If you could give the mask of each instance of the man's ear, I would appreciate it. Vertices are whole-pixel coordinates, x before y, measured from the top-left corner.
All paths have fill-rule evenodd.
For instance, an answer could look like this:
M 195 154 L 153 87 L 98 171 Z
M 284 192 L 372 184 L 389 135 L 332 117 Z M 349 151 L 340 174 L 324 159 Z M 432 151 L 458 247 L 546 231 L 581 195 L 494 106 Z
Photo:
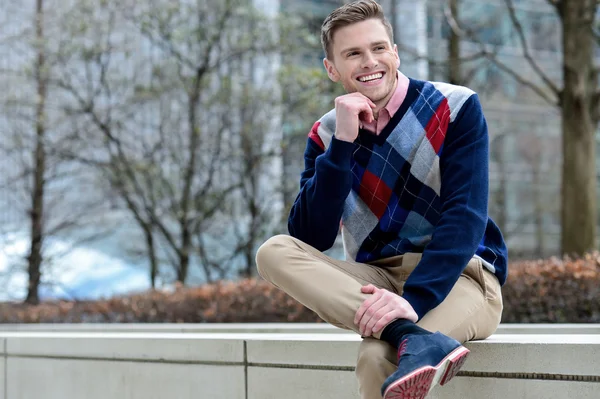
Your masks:
M 323 61 L 324 66 L 330 79 L 334 82 L 338 82 L 340 78 L 339 74 L 337 70 L 332 62 L 326 58 L 324 58 Z

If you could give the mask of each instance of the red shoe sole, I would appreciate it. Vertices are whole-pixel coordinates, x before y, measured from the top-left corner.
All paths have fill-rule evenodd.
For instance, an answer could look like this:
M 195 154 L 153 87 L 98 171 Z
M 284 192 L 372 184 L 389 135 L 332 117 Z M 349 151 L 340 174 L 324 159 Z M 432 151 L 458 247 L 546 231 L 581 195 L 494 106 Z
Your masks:
M 449 382 L 458 372 L 461 368 L 465 362 L 470 352 L 469 350 L 463 347 L 461 347 L 449 354 L 448 361 L 447 359 L 448 364 L 442 377 L 439 383 L 442 386 Z M 444 361 L 440 362 L 443 363 Z
M 449 382 L 458 372 L 466 360 L 470 352 L 469 350 L 461 346 L 453 351 L 447 356 L 436 366 L 426 366 L 416 370 L 391 384 L 384 393 L 383 399 L 423 399 L 437 383 L 443 386 Z

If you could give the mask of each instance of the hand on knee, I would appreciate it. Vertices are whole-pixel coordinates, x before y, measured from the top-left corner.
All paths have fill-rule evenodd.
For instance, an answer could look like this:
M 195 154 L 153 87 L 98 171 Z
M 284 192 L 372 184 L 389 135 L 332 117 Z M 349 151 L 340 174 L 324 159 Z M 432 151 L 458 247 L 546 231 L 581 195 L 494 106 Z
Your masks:
M 371 295 L 363 303 L 355 314 L 354 322 L 359 328 L 360 335 L 367 337 L 379 332 L 387 325 L 391 322 L 398 319 L 405 319 L 414 323 L 418 320 L 418 316 L 408 301 L 396 294 L 384 289 L 378 288 L 371 284 L 361 287 L 361 293 Z

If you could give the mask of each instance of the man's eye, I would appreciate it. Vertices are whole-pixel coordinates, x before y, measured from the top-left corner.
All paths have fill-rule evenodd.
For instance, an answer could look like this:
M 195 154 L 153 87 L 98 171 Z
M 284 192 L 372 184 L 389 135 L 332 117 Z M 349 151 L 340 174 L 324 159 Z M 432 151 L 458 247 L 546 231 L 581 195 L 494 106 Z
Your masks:
M 385 50 L 385 47 L 383 46 L 378 46 L 374 49 L 377 50 Z
M 348 57 L 353 56 L 358 54 L 358 52 L 349 52 L 347 55 Z

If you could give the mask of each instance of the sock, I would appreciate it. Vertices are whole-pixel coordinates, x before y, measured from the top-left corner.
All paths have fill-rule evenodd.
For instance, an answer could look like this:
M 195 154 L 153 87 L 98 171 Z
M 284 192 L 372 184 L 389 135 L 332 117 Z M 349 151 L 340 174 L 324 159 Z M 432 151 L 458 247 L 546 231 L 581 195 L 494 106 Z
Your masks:
M 428 335 L 432 333 L 418 326 L 414 323 L 408 320 L 404 319 L 399 319 L 394 321 L 384 328 L 381 334 L 381 338 L 380 339 L 389 343 L 395 348 L 399 348 L 404 336 L 411 334 L 424 335 Z

